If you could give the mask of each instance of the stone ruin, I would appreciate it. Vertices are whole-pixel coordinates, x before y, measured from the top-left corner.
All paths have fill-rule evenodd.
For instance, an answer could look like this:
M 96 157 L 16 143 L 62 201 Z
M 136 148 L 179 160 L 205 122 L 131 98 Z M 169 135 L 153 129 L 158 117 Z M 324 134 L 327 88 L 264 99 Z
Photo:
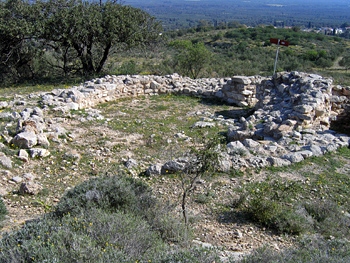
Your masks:
M 30 94 L 28 98 L 37 98 L 42 102 L 32 108 L 27 107 L 21 112 L 3 113 L 0 117 L 9 119 L 17 123 L 17 133 L 13 138 L 5 131 L 1 134 L 8 144 L 13 144 L 21 148 L 18 157 L 24 161 L 31 157 L 44 157 L 49 155 L 47 148 L 50 142 L 66 131 L 45 118 L 45 112 L 51 110 L 64 114 L 72 110 L 89 109 L 103 102 L 116 101 L 121 98 L 143 96 L 152 96 L 164 94 L 179 94 L 221 101 L 234 105 L 253 109 L 253 113 L 249 117 L 229 120 L 223 116 L 212 116 L 212 121 L 218 121 L 225 122 L 228 127 L 227 136 L 229 140 L 227 147 L 221 155 L 220 165 L 222 172 L 231 169 L 243 169 L 251 167 L 280 166 L 301 161 L 305 158 L 312 156 L 318 156 L 341 147 L 349 146 L 349 136 L 338 133 L 330 129 L 335 122 L 341 122 L 343 129 L 349 133 L 350 97 L 350 87 L 341 87 L 332 83 L 332 79 L 324 78 L 318 75 L 298 72 L 281 72 L 270 78 L 258 76 L 237 76 L 229 78 L 192 79 L 175 74 L 163 76 L 143 76 L 139 75 L 109 76 L 92 80 L 68 89 L 57 89 L 39 94 Z M 149 175 L 162 173 L 164 165 L 179 167 L 185 167 L 174 160 L 169 164 L 154 164 L 146 171 Z M 11 167 L 9 157 L 1 155 L 0 162 L 3 166 Z M 0 108 L 9 108 L 14 105 L 3 101 Z

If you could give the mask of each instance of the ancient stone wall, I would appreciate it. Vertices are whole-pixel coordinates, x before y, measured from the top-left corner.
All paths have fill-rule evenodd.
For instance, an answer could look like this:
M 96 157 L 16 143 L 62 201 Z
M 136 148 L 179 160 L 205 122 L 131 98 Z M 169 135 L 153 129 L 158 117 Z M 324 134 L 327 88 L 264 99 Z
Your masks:
M 225 79 L 192 79 L 175 74 L 163 76 L 108 76 L 86 82 L 84 84 L 67 89 L 57 89 L 42 96 L 44 105 L 49 105 L 60 111 L 74 110 L 92 107 L 102 102 L 113 101 L 125 97 L 134 97 L 146 95 L 173 94 L 181 94 L 212 99 L 218 99 L 234 105 L 246 107 L 253 107 L 257 110 L 262 111 L 267 115 L 271 111 L 278 116 L 271 124 L 274 128 L 277 124 L 279 130 L 302 128 L 318 127 L 329 128 L 332 121 L 336 120 L 338 116 L 343 118 L 349 115 L 350 87 L 332 86 L 332 79 L 324 78 L 319 75 L 295 72 L 277 73 L 274 78 L 269 79 L 259 76 L 237 76 Z
M 223 101 L 235 105 L 254 108 L 254 113 L 246 118 L 242 117 L 236 120 L 225 120 L 213 115 L 213 121 L 224 121 L 228 127 L 227 137 L 229 141 L 225 162 L 230 167 L 260 167 L 268 165 L 282 165 L 301 160 L 309 156 L 317 155 L 349 145 L 349 137 L 335 132 L 330 129 L 332 123 L 338 120 L 349 132 L 350 98 L 350 87 L 333 86 L 332 80 L 318 75 L 296 72 L 284 72 L 276 74 L 273 78 L 236 76 L 231 78 L 192 79 L 175 74 L 163 76 L 109 76 L 92 80 L 68 89 L 56 89 L 52 91 L 39 94 L 32 94 L 28 97 L 37 97 L 41 106 L 26 107 L 22 112 L 4 112 L 2 117 L 13 120 L 17 123 L 17 133 L 13 138 L 5 131 L 1 134 L 8 144 L 13 144 L 22 149 L 28 149 L 31 157 L 44 157 L 50 154 L 46 149 L 55 138 L 65 131 L 46 121 L 45 116 L 46 109 L 56 111 L 64 116 L 71 110 L 90 109 L 100 103 L 117 100 L 124 97 L 153 96 L 163 94 L 179 94 Z M 243 151 L 256 153 L 255 157 L 239 158 L 234 153 Z M 21 150 L 18 156 L 22 161 L 29 158 L 27 150 Z M 10 166 L 7 156 L 0 156 L 0 163 Z M 8 102 L 1 102 L 0 108 L 6 108 L 13 107 Z M 216 124 L 210 123 L 209 127 Z

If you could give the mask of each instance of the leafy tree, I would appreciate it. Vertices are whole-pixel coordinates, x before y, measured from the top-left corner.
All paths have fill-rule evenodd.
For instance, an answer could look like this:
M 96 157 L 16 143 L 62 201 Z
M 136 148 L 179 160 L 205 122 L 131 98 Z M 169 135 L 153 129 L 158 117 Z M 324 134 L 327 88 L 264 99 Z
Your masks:
M 339 62 L 339 65 L 345 67 L 347 71 L 350 67 L 350 55 L 346 55 L 348 56 L 344 56 Z
M 205 47 L 204 43 L 200 42 L 194 44 L 190 41 L 186 40 L 179 40 L 171 42 L 170 46 L 174 47 L 178 52 L 175 58 L 177 64 L 177 68 L 179 71 L 179 73 L 186 75 L 192 78 L 198 78 L 201 72 L 206 66 L 210 62 L 211 52 Z
M 305 57 L 306 59 L 311 61 L 315 61 L 317 60 L 319 56 L 318 57 L 318 52 L 315 50 L 310 50 L 306 52 Z
M 110 54 L 117 51 L 123 51 L 135 46 L 143 46 L 152 42 L 158 38 L 161 28 L 154 18 L 142 10 L 109 1 L 100 4 L 96 3 L 85 2 L 78 0 L 49 0 L 46 5 L 43 16 L 44 28 L 42 38 L 46 40 L 46 44 L 61 56 L 61 67 L 65 73 L 71 70 L 80 70 L 85 74 L 99 73 L 103 68 Z M 74 62 L 74 59 L 78 59 L 81 63 Z M 73 55 L 68 53 L 74 49 Z
M 0 1 L 0 79 L 3 83 L 9 79 L 16 81 L 21 78 L 30 78 L 34 76 L 34 71 L 32 62 L 36 56 L 40 55 L 41 51 L 36 48 L 36 44 L 33 40 L 33 35 L 35 31 L 34 23 L 35 19 L 35 7 L 30 5 L 28 2 L 20 0 L 10 0 L 5 2 Z
M 40 0 L 33 2 L 26 0 L 0 0 L 0 59 L 1 75 L 14 75 L 18 78 L 25 78 L 34 76 L 37 72 L 33 66 L 36 58 L 42 56 L 41 63 L 46 63 L 53 70 L 59 69 L 65 75 L 72 73 L 82 73 L 86 75 L 91 75 L 102 71 L 107 60 L 112 53 L 124 51 L 136 46 L 145 46 L 156 41 L 161 31 L 161 27 L 154 17 L 139 9 L 122 5 L 114 1 L 110 1 L 97 3 L 80 0 Z
M 205 32 L 213 29 L 214 28 L 209 21 L 205 20 L 200 20 L 198 23 L 196 30 L 198 32 Z

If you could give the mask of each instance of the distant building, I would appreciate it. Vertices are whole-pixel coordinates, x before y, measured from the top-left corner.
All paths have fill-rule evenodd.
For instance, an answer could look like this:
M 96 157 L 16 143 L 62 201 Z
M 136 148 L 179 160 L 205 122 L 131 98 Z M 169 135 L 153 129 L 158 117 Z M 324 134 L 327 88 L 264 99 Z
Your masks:
M 337 28 L 335 29 L 334 30 L 334 34 L 336 35 L 344 33 L 344 30 L 341 28 Z
M 333 28 L 327 27 L 323 27 L 325 28 L 321 28 L 321 31 L 323 31 L 325 35 L 333 35 L 334 33 L 334 32 Z

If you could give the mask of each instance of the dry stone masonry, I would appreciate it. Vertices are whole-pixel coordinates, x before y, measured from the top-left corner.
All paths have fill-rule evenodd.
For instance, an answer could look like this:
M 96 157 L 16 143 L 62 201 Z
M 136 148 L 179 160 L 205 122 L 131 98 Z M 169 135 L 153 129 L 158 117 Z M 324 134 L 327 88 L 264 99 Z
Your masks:
M 235 105 L 254 109 L 254 113 L 247 118 L 229 119 L 219 116 L 206 116 L 211 121 L 198 123 L 196 127 L 211 127 L 213 121 L 224 123 L 228 126 L 227 136 L 229 140 L 227 147 L 222 153 L 220 162 L 221 170 L 226 171 L 233 168 L 238 169 L 243 169 L 251 167 L 280 166 L 300 161 L 311 156 L 318 156 L 341 147 L 349 146 L 349 137 L 343 134 L 339 134 L 330 129 L 333 122 L 341 120 L 344 127 L 349 129 L 350 101 L 350 87 L 344 87 L 333 85 L 332 80 L 317 75 L 297 72 L 285 72 L 276 74 L 272 79 L 259 76 L 237 76 L 229 78 L 192 79 L 175 74 L 163 76 L 109 76 L 92 80 L 68 89 L 56 89 L 50 92 L 29 95 L 28 99 L 35 99 L 40 100 L 40 105 L 27 105 L 26 100 L 18 100 L 11 103 L 1 102 L 0 108 L 13 108 L 17 105 L 22 105 L 23 111 L 2 112 L 0 118 L 8 121 L 7 127 L 16 126 L 16 134 L 12 137 L 7 130 L 1 131 L 5 144 L 0 145 L 3 148 L 13 144 L 21 149 L 18 154 L 18 158 L 25 162 L 31 158 L 48 156 L 50 140 L 56 140 L 60 136 L 69 133 L 52 119 L 46 117 L 46 111 L 51 110 L 63 115 L 72 110 L 85 109 L 89 114 L 89 118 L 104 118 L 93 107 L 100 103 L 114 101 L 124 97 L 152 96 L 164 94 L 179 94 L 222 101 Z M 165 166 L 178 167 L 183 170 L 187 163 L 182 159 L 160 164 L 152 164 L 147 171 L 149 175 L 162 174 Z M 2 153 L 0 157 L 0 164 L 8 170 L 12 167 L 11 158 Z

